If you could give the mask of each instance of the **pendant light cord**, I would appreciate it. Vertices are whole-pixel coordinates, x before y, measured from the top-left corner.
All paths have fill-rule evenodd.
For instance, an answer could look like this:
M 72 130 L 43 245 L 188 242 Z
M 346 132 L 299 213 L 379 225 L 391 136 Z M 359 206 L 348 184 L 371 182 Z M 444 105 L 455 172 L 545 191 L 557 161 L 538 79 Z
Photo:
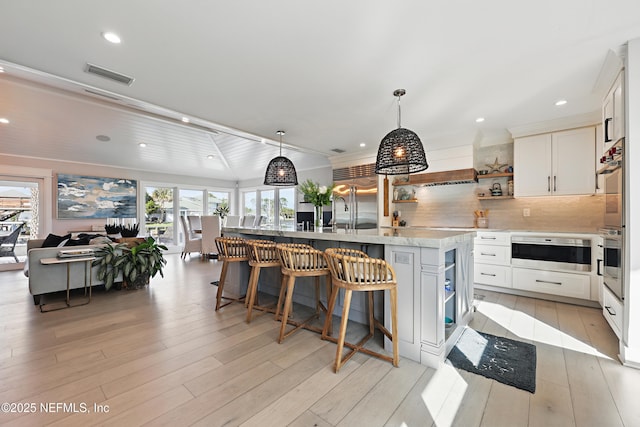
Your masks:
M 398 128 L 401 128 L 401 107 L 400 103 L 401 95 L 398 95 L 398 109 L 397 120 L 397 124 Z

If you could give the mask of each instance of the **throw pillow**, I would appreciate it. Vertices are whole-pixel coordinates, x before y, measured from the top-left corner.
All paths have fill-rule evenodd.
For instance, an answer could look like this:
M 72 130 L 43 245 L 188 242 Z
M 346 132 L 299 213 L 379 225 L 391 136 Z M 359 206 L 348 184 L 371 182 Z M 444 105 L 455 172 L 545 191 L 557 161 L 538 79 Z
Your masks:
M 64 243 L 66 241 L 71 238 L 71 234 L 68 234 L 64 236 L 60 236 L 53 234 L 49 234 L 45 239 L 42 245 L 43 249 L 45 247 L 57 247 Z

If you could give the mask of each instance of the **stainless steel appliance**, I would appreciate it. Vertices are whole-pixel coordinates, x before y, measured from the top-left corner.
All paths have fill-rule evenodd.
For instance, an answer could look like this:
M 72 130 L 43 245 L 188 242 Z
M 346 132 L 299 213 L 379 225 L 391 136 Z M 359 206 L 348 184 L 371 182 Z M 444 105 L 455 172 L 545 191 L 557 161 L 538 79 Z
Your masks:
M 600 160 L 603 166 L 597 173 L 604 175 L 604 193 L 605 197 L 604 218 L 604 227 L 600 232 L 603 238 L 603 282 L 620 300 L 624 300 L 623 277 L 622 279 L 623 263 L 624 234 L 623 195 L 624 175 L 623 160 L 625 139 L 623 137 L 607 150 Z
M 512 236 L 512 265 L 517 266 L 545 269 L 572 271 L 591 271 L 591 240 L 578 238 L 523 236 Z
M 337 228 L 354 229 L 371 229 L 377 227 L 377 177 L 362 177 L 341 181 L 335 181 L 333 204 L 333 215 L 332 222 Z

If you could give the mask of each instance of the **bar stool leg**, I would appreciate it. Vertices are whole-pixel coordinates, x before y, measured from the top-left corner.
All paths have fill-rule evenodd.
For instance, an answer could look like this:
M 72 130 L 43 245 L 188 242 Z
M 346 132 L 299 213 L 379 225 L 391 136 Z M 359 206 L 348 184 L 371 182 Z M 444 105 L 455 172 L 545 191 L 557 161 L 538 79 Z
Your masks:
M 393 359 L 393 365 L 398 368 L 399 364 L 399 343 L 397 323 L 397 288 L 393 287 L 390 291 L 390 296 L 392 328 Z
M 372 291 L 365 291 L 368 295 L 369 309 L 369 330 L 371 335 L 373 336 L 375 332 L 375 326 L 374 305 L 374 292 Z
M 216 306 L 215 310 L 217 311 L 219 310 L 221 306 L 221 302 L 223 293 L 224 285 L 226 279 L 228 264 L 230 264 L 226 261 L 223 261 L 219 282 L 218 284 L 218 288 L 216 296 Z
M 336 373 L 338 372 L 344 362 L 342 360 L 342 353 L 346 336 L 346 331 L 347 327 L 349 310 L 351 301 L 352 291 L 348 289 L 345 289 L 343 308 L 338 340 L 337 344 L 336 357 L 334 368 Z
M 278 343 L 282 343 L 285 337 L 285 331 L 288 324 L 288 318 L 292 303 L 292 299 L 295 280 L 295 276 L 289 276 L 287 282 L 286 294 L 286 298 L 284 304 L 283 312 L 282 316 L 281 325 L 278 341 Z
M 257 285 L 261 268 L 259 265 L 253 266 L 251 271 L 248 290 L 247 297 L 245 301 L 247 306 L 247 315 L 246 322 L 250 323 L 251 320 L 252 310 L 254 306 L 256 294 L 257 294 Z
M 333 323 L 332 314 L 335 308 L 335 305 L 339 291 L 339 287 L 335 287 L 331 293 L 328 302 L 327 315 L 324 326 L 322 334 L 322 339 L 326 339 L 328 337 L 332 335 L 332 327 Z
M 276 309 L 275 318 L 276 321 L 280 320 L 281 316 L 281 314 L 282 304 L 284 300 L 284 296 L 286 288 L 286 284 L 289 277 L 283 274 L 282 273 L 281 280 L 281 284 L 279 296 Z

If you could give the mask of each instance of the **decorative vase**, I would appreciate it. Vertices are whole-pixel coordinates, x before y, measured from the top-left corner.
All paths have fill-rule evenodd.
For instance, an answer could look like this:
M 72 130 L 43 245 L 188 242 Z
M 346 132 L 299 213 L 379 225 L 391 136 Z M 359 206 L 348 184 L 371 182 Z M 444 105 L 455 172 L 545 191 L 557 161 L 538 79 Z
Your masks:
M 321 205 L 319 206 L 314 206 L 314 231 L 318 232 L 322 232 L 323 210 L 323 206 Z

